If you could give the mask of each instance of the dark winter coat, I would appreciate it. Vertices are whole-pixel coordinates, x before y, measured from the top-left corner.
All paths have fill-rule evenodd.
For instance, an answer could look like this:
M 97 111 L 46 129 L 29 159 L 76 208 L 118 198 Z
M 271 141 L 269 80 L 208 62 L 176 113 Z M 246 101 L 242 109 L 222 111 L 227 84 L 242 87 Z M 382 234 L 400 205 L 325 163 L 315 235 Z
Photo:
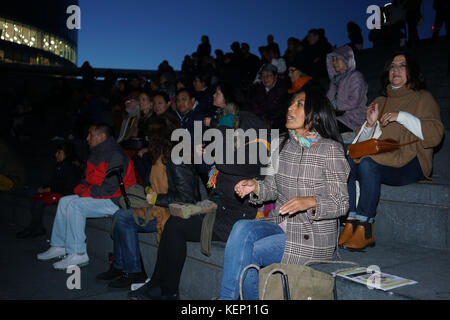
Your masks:
M 217 179 L 217 188 L 213 190 L 210 196 L 213 201 L 217 203 L 218 207 L 213 231 L 216 237 L 222 241 L 227 241 L 228 237 L 235 222 L 242 219 L 255 219 L 257 212 L 257 207 L 250 205 L 248 199 L 240 199 L 235 193 L 234 188 L 236 184 L 242 180 L 260 177 L 262 165 L 260 158 L 257 164 L 250 164 L 249 158 L 250 150 L 250 143 L 257 143 L 252 141 L 248 141 L 245 145 L 239 148 L 245 148 L 245 153 L 246 157 L 245 164 L 237 164 L 237 151 L 234 152 L 234 164 L 215 164 L 219 172 Z M 242 110 L 239 114 L 240 128 L 246 131 L 251 128 L 258 130 L 266 128 L 265 123 L 253 114 Z M 230 128 L 224 127 L 217 128 L 225 135 L 225 130 Z M 224 151 L 223 149 L 224 160 L 227 159 L 226 149 L 224 144 Z M 263 148 L 267 150 L 263 143 L 258 143 L 258 148 Z

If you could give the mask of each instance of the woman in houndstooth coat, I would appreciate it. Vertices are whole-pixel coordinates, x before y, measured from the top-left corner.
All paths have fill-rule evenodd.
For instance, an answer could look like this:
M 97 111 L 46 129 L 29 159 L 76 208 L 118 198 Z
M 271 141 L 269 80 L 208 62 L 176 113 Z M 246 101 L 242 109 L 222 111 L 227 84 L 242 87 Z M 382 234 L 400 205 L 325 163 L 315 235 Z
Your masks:
M 270 201 L 276 201 L 276 206 L 267 219 L 260 220 L 238 221 L 234 226 L 226 246 L 220 300 L 237 299 L 239 294 L 239 280 L 241 272 L 247 265 L 269 266 L 274 263 L 304 264 L 310 260 L 332 260 L 337 244 L 338 230 L 338 218 L 347 214 L 349 203 L 347 184 L 350 169 L 344 154 L 344 149 L 332 107 L 328 99 L 321 93 L 313 89 L 305 89 L 294 96 L 288 111 L 286 124 L 289 134 L 280 139 L 279 157 L 272 156 L 272 172 L 263 181 L 251 180 L 244 180 L 235 185 L 235 192 L 240 197 L 250 196 L 250 203 L 259 204 Z M 256 269 L 251 269 L 245 273 L 243 284 L 244 299 L 258 299 L 258 277 Z

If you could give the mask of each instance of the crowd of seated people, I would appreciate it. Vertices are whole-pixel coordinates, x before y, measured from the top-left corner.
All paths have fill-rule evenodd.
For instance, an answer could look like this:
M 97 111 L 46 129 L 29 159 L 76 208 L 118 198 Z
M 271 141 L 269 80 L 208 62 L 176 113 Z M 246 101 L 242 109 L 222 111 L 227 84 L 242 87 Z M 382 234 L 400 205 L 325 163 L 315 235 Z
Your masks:
M 208 37 L 204 35 L 196 52 L 185 57 L 181 72 L 176 73 L 166 60 L 161 63 L 155 76 L 147 79 L 135 75 L 126 80 L 106 81 L 103 87 L 86 80 L 75 96 L 75 111 L 58 116 L 69 126 L 61 134 L 73 140 L 86 138 L 91 151 L 83 164 L 84 176 L 73 192 L 59 191 L 63 196 L 51 203 L 58 206 L 49 249 L 37 255 L 38 260 L 63 259 L 53 265 L 55 269 L 64 269 L 73 264 L 82 266 L 88 263 L 84 231 L 86 218 L 115 216 L 114 239 L 114 261 L 109 270 L 97 276 L 111 287 L 129 289 L 131 284 L 143 282 L 146 277 L 139 251 L 138 232 L 156 232 L 159 245 L 155 267 L 147 284 L 128 294 L 130 299 L 178 299 L 180 278 L 186 258 L 186 241 L 202 241 L 206 215 L 202 214 L 183 219 L 170 213 L 171 203 L 194 205 L 208 199 L 216 204 L 215 219 L 210 226 L 210 239 L 226 243 L 221 299 L 237 299 L 237 277 L 248 262 L 263 265 L 284 261 L 301 264 L 310 259 L 332 259 L 339 231 L 336 222 L 339 217 L 349 216 L 338 245 L 358 251 L 374 244 L 373 226 L 380 184 L 403 185 L 430 177 L 432 163 L 430 150 L 442 140 L 443 129 L 437 104 L 426 88 L 419 66 L 408 53 L 398 52 L 387 62 L 382 95 L 367 108 L 367 82 L 356 68 L 355 51 L 362 47 L 358 38 L 351 45 L 333 49 L 326 38 L 324 29 L 311 29 L 303 40 L 290 37 L 284 56 L 270 34 L 266 45 L 260 48 L 261 57 L 251 54 L 249 44 L 233 42 L 230 54 L 217 50 L 214 59 Z M 358 159 L 348 158 L 341 134 L 350 131 L 356 134 L 355 142 L 368 140 L 372 134 L 396 139 L 403 143 L 417 139 L 416 143 L 396 151 L 393 156 L 381 155 Z M 146 202 L 152 210 L 135 211 L 121 205 L 121 198 L 132 185 L 142 185 L 146 191 Z M 183 149 L 191 161 L 177 163 L 172 156 L 175 144 L 170 138 L 176 130 L 190 133 L 189 150 Z M 217 129 L 225 138 L 229 129 L 235 129 L 230 149 L 226 144 L 193 139 L 200 128 L 201 132 L 209 128 Z M 224 159 L 234 159 L 233 164 L 219 161 L 194 163 L 192 159 L 204 153 L 206 149 L 220 153 Z M 261 169 L 268 165 L 263 156 L 279 152 L 278 168 L 263 176 Z M 244 281 L 248 298 L 257 298 L 257 278 L 250 273 Z M 251 129 L 267 129 L 270 135 L 252 140 L 241 133 Z M 259 209 L 267 202 L 274 203 L 273 210 L 261 221 L 255 221 Z M 33 223 L 18 238 L 42 233 L 41 223 Z M 355 181 L 360 181 L 361 197 L 357 205 Z M 282 134 L 275 144 L 270 137 L 278 128 Z M 252 158 L 252 144 L 258 145 L 256 161 Z M 328 76 L 328 91 L 319 83 Z M 237 162 L 241 149 L 247 157 Z M 39 222 L 42 215 L 40 210 L 35 218 Z M 60 134 L 51 130 L 50 135 Z

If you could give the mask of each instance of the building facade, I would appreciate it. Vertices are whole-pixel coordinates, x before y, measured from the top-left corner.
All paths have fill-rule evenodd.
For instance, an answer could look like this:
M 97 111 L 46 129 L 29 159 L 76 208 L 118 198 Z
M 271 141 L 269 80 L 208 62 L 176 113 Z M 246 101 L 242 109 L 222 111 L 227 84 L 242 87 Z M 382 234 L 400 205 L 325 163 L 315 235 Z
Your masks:
M 77 63 L 77 53 L 78 31 L 77 29 L 70 30 L 67 26 L 67 21 L 72 14 L 67 12 L 68 7 L 72 5 L 78 5 L 78 0 L 73 0 L 7 1 L 9 0 L 0 2 L 0 62 L 7 63 L 15 63 L 33 65 L 53 66 L 76 67 Z

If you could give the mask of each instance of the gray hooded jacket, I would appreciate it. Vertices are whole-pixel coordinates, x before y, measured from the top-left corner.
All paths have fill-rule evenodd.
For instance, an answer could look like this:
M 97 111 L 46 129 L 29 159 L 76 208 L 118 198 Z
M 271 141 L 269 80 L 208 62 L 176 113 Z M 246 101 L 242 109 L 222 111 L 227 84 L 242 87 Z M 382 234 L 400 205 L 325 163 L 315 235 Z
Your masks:
M 330 80 L 330 87 L 327 96 L 337 111 L 346 111 L 343 115 L 337 117 L 337 120 L 341 122 L 353 130 L 357 129 L 364 123 L 365 119 L 367 99 L 368 85 L 361 72 L 356 70 L 356 63 L 353 51 L 349 46 L 344 46 L 327 55 L 327 67 Z M 333 65 L 333 55 L 345 62 L 347 69 L 342 75 L 337 74 Z

